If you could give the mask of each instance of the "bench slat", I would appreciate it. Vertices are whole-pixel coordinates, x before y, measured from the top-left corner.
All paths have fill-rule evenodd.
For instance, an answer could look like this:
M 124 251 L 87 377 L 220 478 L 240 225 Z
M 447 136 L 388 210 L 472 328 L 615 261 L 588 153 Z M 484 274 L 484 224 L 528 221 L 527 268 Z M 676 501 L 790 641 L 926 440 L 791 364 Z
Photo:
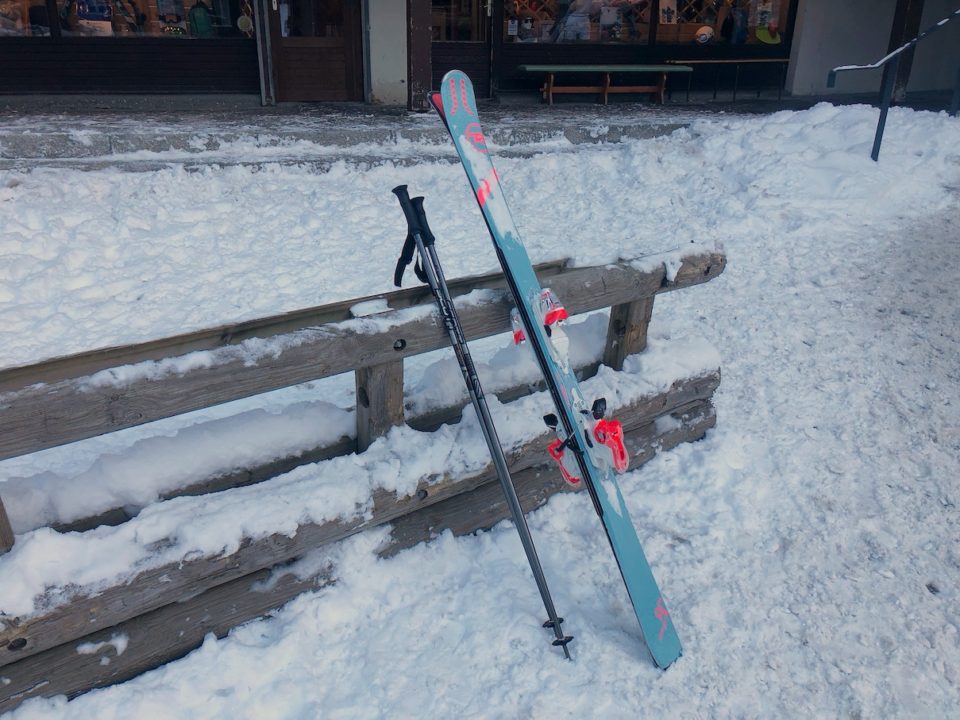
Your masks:
M 557 73 L 617 72 L 636 73 L 659 72 L 692 72 L 692 68 L 683 65 L 673 64 L 654 65 L 638 64 L 631 64 L 627 65 L 619 64 L 545 65 L 531 65 L 518 65 L 520 71 L 534 73 L 544 73 L 548 72 Z

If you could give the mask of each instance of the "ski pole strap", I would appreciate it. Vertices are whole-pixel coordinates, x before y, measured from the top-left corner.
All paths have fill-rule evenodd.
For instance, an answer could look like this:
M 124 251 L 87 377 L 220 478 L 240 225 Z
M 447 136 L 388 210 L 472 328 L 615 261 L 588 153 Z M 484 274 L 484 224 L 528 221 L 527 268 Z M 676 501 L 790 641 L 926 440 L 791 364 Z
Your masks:
M 396 266 L 394 276 L 394 283 L 396 287 L 401 287 L 403 275 L 406 268 L 413 259 L 413 256 L 416 249 L 416 244 L 413 234 L 409 233 L 405 240 L 402 252 Z M 416 276 L 424 283 L 428 282 L 426 274 L 422 269 L 418 260 L 414 268 Z
M 428 228 L 424 233 L 425 219 L 422 206 L 423 197 L 419 197 L 412 200 L 409 196 L 406 185 L 401 185 L 394 188 L 392 192 L 397 196 L 408 223 L 408 231 L 401 254 L 396 265 L 394 276 L 394 285 L 400 288 L 405 269 L 413 259 L 414 253 L 416 249 L 415 234 L 419 234 L 426 244 L 428 235 L 433 240 Z M 414 270 L 418 278 L 423 282 L 427 282 L 427 276 L 418 262 L 415 266 Z

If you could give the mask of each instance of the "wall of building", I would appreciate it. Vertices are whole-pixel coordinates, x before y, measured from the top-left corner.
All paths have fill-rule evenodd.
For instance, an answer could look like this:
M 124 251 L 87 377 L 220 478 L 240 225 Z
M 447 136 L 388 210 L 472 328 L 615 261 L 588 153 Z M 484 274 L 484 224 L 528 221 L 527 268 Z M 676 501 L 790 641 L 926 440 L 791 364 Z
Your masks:
M 872 63 L 886 54 L 897 0 L 800 0 L 786 84 L 787 91 L 794 95 L 823 95 L 849 93 L 871 92 L 879 89 L 882 72 L 878 70 L 862 71 L 839 74 L 835 88 L 827 89 L 826 82 L 829 71 L 837 65 Z
M 946 26 L 933 35 L 919 43 L 916 49 L 907 91 L 937 90 L 952 88 L 957 81 L 957 73 L 960 68 L 960 19 L 954 19 Z M 960 8 L 960 0 L 925 0 L 920 30 L 924 31 Z
M 800 0 L 786 88 L 793 95 L 821 95 L 874 92 L 881 88 L 882 69 L 838 74 L 836 87 L 832 89 L 825 87 L 829 69 L 839 65 L 872 63 L 885 56 L 888 48 L 896 0 Z M 957 68 L 960 63 L 960 20 L 955 22 L 918 46 L 907 91 L 953 88 L 956 79 Z M 926 0 L 920 30 L 925 29 L 958 8 L 958 0 Z
M 407 41 L 406 0 L 367 0 L 367 21 L 366 36 L 364 40 L 368 78 L 369 102 L 390 105 L 407 105 Z

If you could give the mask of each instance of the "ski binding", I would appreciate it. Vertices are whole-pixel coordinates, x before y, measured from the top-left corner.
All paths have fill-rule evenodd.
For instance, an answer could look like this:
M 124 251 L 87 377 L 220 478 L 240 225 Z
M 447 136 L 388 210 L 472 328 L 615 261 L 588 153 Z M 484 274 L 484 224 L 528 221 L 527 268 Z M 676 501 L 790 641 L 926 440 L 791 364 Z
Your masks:
M 550 349 L 552 358 L 566 370 L 569 370 L 569 339 L 564 328 L 565 322 L 570 318 L 568 313 L 551 289 L 546 288 L 541 290 L 538 297 L 532 304 L 537 316 L 537 320 L 541 323 L 550 342 Z M 518 311 L 515 307 L 511 313 L 511 321 L 513 332 L 513 340 L 515 345 L 520 345 L 526 342 L 526 334 Z
M 601 467 L 610 467 L 620 475 L 628 469 L 629 459 L 624 441 L 622 425 L 619 421 L 605 418 L 606 408 L 606 398 L 599 398 L 594 403 L 590 412 L 581 409 L 581 413 L 591 415 L 595 421 L 593 428 L 586 428 L 584 435 L 589 445 L 586 450 L 595 464 Z M 580 472 L 574 455 L 565 451 L 572 449 L 571 439 L 567 437 L 560 426 L 556 415 L 552 413 L 544 416 L 544 421 L 558 436 L 548 447 L 548 453 L 558 465 L 564 480 L 573 487 L 579 487 L 581 482 Z

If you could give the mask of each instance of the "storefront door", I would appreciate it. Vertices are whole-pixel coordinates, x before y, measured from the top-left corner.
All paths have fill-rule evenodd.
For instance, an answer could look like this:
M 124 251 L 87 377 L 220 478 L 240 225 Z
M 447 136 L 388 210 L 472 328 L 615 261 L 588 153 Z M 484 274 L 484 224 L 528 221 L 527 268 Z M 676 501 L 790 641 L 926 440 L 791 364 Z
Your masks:
M 276 78 L 277 100 L 282 101 L 363 101 L 363 85 L 360 0 L 269 0 L 271 56 Z
M 473 81 L 477 97 L 490 97 L 491 59 L 491 28 L 492 0 L 432 0 L 432 34 L 431 61 L 434 88 L 438 88 L 443 75 L 448 71 L 455 68 L 465 71 Z

